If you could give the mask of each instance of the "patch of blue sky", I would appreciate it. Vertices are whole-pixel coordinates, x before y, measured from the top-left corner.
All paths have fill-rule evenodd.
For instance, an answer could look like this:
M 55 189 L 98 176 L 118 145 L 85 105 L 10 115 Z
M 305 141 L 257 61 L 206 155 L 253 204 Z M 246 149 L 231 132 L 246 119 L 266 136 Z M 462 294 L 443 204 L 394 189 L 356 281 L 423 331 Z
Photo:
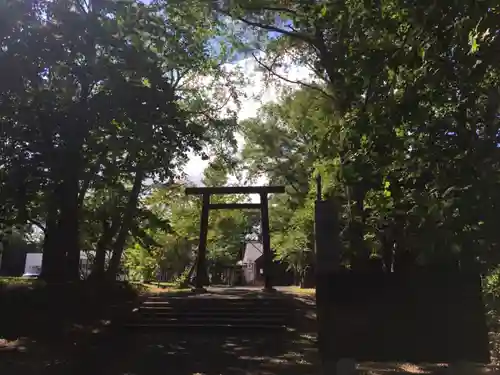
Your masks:
M 255 34 L 250 29 L 246 29 L 240 22 L 239 24 L 228 19 L 228 27 L 236 28 L 235 29 L 240 39 L 246 46 L 245 48 L 234 48 L 231 42 L 227 37 L 221 36 L 216 37 L 209 41 L 209 50 L 216 56 L 220 54 L 223 48 L 231 53 L 228 59 L 230 63 L 236 63 L 250 57 L 252 53 L 258 51 L 260 46 Z M 279 32 L 271 31 L 265 34 L 266 38 L 269 40 L 277 39 L 281 34 Z M 290 26 L 292 22 L 282 22 L 277 16 L 276 23 L 286 27 Z M 149 4 L 154 0 L 136 0 L 145 4 Z
M 261 51 L 262 47 L 260 42 L 255 38 L 251 35 L 240 35 L 240 39 L 246 47 L 232 48 L 234 47 L 229 39 L 223 36 L 216 37 L 209 41 L 209 44 L 212 51 L 216 56 L 220 54 L 221 50 L 224 48 L 225 50 L 230 52 L 228 59 L 230 63 L 236 63 L 247 58 L 251 57 L 252 53 L 256 52 Z M 269 32 L 266 36 L 267 40 L 272 40 L 278 38 L 280 34 L 276 32 Z

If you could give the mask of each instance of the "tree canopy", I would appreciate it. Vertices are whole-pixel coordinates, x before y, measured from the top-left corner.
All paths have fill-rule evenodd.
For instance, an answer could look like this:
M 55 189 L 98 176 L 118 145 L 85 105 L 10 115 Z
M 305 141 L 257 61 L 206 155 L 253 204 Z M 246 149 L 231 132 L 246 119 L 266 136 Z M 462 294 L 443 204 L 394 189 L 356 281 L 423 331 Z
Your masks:
M 493 57 L 499 49 L 498 28 L 500 17 L 498 6 L 490 2 L 466 2 L 458 6 L 450 2 L 332 2 L 326 1 L 310 2 L 250 1 L 218 5 L 219 14 L 236 20 L 253 32 L 255 43 L 265 54 L 253 54 L 259 66 L 275 79 L 286 80 L 279 69 L 292 63 L 309 67 L 314 77 L 310 82 L 298 82 L 303 88 L 264 110 L 263 114 L 246 126 L 250 146 L 244 151 L 253 171 L 270 171 L 271 178 L 310 180 L 314 171 L 321 173 L 326 181 L 325 193 L 336 198 L 341 208 L 346 265 L 364 267 L 372 256 L 377 254 L 384 259 L 386 269 L 394 266 L 394 256 L 403 254 L 418 262 L 434 261 L 456 254 L 487 263 L 494 254 L 499 240 L 493 230 L 496 214 L 498 183 L 499 132 L 498 67 Z
M 1 83 L 0 113 L 2 137 L 1 169 L 3 226 L 35 224 L 44 232 L 43 277 L 54 280 L 79 278 L 79 256 L 83 241 L 97 251 L 95 273 L 104 274 L 103 251 L 112 250 L 113 254 L 108 269 L 111 276 L 116 273 L 129 235 L 137 225 L 140 196 L 149 180 L 169 183 L 180 173 L 189 151 L 203 152 L 209 143 L 213 153 L 224 152 L 235 142 L 231 130 L 235 122 L 233 113 L 221 113 L 220 107 L 232 91 L 219 89 L 230 85 L 230 78 L 220 66 L 226 57 L 222 53 L 215 55 L 207 50 L 214 31 L 214 24 L 205 20 L 201 8 L 188 5 L 159 4 L 147 5 L 136 2 L 86 2 L 62 1 L 10 1 L 2 3 L 1 13 L 8 16 L 2 24 L 0 68 L 2 72 Z M 211 79 L 211 87 L 195 85 L 201 79 Z M 192 24 L 197 19 L 197 28 L 187 27 L 189 19 Z M 84 225 L 91 232 L 84 238 Z
M 122 264 L 135 272 L 134 277 L 151 277 L 160 267 L 178 275 L 194 262 L 198 234 L 199 201 L 184 196 L 183 187 L 190 185 L 183 169 L 193 153 L 208 161 L 202 183 L 213 186 L 262 180 L 287 186 L 287 195 L 271 197 L 270 212 L 272 246 L 277 256 L 299 275 L 314 265 L 314 178 L 322 175 L 324 196 L 337 202 L 342 228 L 342 260 L 345 267 L 367 269 L 375 258 L 386 272 L 411 264 L 426 264 L 459 259 L 463 264 L 475 261 L 487 269 L 497 267 L 500 240 L 496 224 L 500 202 L 500 69 L 498 65 L 500 9 L 495 1 L 353 1 L 346 2 L 266 0 L 225 1 L 191 0 L 187 1 L 113 2 L 71 0 L 41 1 L 7 0 L 0 5 L 0 234 L 16 229 L 24 233 L 36 229 L 43 240 L 43 277 L 49 280 L 77 279 L 80 250 L 96 252 L 92 275 L 114 277 Z M 247 235 L 258 235 L 258 214 L 223 210 L 210 215 L 209 254 L 212 267 L 235 264 Z M 235 59 L 251 59 L 270 84 L 287 84 L 280 97 L 263 105 L 255 117 L 238 121 L 237 110 L 246 104 L 243 92 L 249 76 L 235 68 Z M 296 66 L 311 73 L 310 78 L 296 81 L 286 74 Z M 242 201 L 245 197 L 215 197 Z M 243 147 L 238 149 L 238 137 L 243 138 Z

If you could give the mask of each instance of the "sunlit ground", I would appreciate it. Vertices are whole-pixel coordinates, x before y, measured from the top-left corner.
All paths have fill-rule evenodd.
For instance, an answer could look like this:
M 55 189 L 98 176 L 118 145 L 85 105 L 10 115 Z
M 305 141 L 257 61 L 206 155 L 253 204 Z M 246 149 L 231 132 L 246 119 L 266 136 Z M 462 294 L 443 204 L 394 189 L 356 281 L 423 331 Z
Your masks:
M 315 288 L 301 288 L 297 286 L 291 286 L 287 287 L 280 287 L 279 290 L 285 293 L 290 293 L 300 295 L 315 296 L 316 290 Z

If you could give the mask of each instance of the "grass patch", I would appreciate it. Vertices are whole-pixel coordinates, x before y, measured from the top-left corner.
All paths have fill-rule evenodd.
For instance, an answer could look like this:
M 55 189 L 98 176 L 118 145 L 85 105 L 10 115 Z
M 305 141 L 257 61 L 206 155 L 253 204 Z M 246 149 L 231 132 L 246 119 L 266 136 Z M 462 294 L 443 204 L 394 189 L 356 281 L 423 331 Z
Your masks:
M 177 283 L 171 282 L 148 282 L 144 283 L 138 282 L 131 282 L 130 285 L 140 294 L 154 294 L 165 293 L 174 294 L 178 293 L 182 294 L 191 293 L 191 288 L 181 288 Z
M 41 280 L 39 280 L 34 278 L 12 277 L 0 277 L 0 287 L 7 286 L 43 286 L 46 284 Z
M 153 285 L 164 288 L 177 288 L 178 286 L 176 283 L 172 282 L 150 282 L 147 284 L 152 285 Z
M 143 284 L 146 293 L 151 293 L 155 294 L 164 293 L 175 294 L 179 293 L 180 294 L 191 293 L 191 289 L 189 288 L 181 288 L 178 286 L 174 284 L 171 286 L 160 286 L 159 288 L 157 284 Z
M 290 287 L 285 287 L 283 288 L 283 292 L 288 293 L 299 295 L 315 296 L 316 290 L 315 288 L 302 288 L 298 286 L 288 286 Z

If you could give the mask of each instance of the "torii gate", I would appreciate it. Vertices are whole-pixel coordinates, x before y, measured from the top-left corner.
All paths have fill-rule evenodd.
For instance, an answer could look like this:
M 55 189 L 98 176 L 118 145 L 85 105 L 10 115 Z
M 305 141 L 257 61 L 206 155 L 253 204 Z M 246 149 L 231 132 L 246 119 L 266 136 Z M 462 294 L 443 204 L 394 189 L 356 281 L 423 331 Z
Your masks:
M 202 195 L 202 207 L 200 227 L 200 235 L 196 269 L 195 287 L 199 290 L 203 290 L 203 285 L 206 278 L 206 250 L 208 227 L 209 209 L 260 209 L 261 213 L 261 224 L 263 247 L 265 290 L 273 290 L 272 279 L 272 255 L 270 245 L 269 225 L 268 202 L 268 194 L 285 192 L 285 186 L 237 186 L 233 187 L 226 186 L 222 187 L 190 187 L 185 190 L 186 195 Z M 210 197 L 214 194 L 218 195 L 239 194 L 260 194 L 260 203 L 210 203 Z

